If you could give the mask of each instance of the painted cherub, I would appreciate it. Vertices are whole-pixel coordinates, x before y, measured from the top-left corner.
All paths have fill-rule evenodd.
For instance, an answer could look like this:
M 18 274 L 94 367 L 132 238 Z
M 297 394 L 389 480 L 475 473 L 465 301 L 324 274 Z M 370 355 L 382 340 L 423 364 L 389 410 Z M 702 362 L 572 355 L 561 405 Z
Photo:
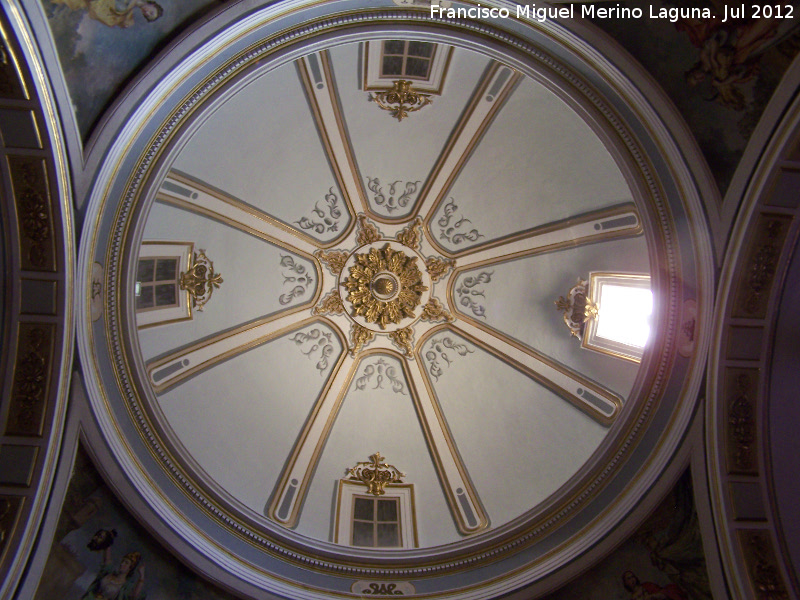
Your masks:
M 155 21 L 163 15 L 163 8 L 153 0 L 50 0 L 56 5 L 63 5 L 72 10 L 86 10 L 91 18 L 110 27 L 128 28 L 134 24 L 134 16 L 136 9 L 140 10 L 143 17 L 149 22 Z

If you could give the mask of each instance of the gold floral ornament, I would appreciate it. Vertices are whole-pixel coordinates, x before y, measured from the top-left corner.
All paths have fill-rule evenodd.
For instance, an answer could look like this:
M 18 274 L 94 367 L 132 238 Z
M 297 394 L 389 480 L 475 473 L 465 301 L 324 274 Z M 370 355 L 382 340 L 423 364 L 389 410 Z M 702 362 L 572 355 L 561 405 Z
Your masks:
M 598 313 L 598 306 L 588 296 L 588 282 L 579 278 L 577 284 L 571 288 L 566 298 L 562 296 L 554 303 L 559 310 L 564 311 L 563 319 L 565 323 L 570 330 L 572 336 L 579 338 L 583 335 L 585 325 L 588 320 L 596 318 Z
M 180 289 L 188 292 L 192 299 L 192 306 L 201 312 L 204 306 L 209 300 L 215 288 L 219 288 L 223 280 L 220 273 L 214 273 L 213 263 L 207 257 L 202 249 L 195 253 L 192 262 L 189 267 L 188 271 L 180 274 L 179 281 Z
M 370 457 L 370 462 L 358 462 L 355 467 L 348 469 L 348 473 L 351 479 L 359 481 L 368 487 L 368 492 L 376 496 L 385 495 L 385 486 L 390 483 L 402 483 L 402 477 L 406 476 L 395 467 L 381 462 L 385 459 L 378 451 Z
M 414 112 L 419 110 L 425 106 L 432 103 L 431 96 L 414 91 L 411 87 L 412 82 L 400 79 L 394 82 L 391 89 L 384 91 L 370 94 L 370 99 L 378 104 L 381 109 L 391 112 L 393 117 L 400 121 L 407 117 L 410 112 Z
M 405 318 L 415 318 L 414 310 L 420 305 L 422 295 L 428 288 L 423 284 L 420 270 L 416 264 L 416 257 L 407 257 L 404 252 L 393 249 L 388 243 L 381 249 L 372 247 L 369 252 L 355 255 L 355 263 L 349 268 L 349 276 L 342 283 L 348 292 L 347 299 L 353 306 L 353 316 L 362 316 L 366 322 L 377 324 L 384 330 L 389 323 L 398 323 Z

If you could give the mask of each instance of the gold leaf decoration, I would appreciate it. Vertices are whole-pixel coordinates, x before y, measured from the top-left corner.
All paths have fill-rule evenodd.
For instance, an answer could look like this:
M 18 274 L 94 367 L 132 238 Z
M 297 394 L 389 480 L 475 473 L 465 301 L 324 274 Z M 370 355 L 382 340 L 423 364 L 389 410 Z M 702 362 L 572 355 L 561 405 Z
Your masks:
M 369 343 L 374 337 L 374 333 L 371 331 L 357 324 L 353 324 L 350 337 L 351 339 L 351 343 L 350 354 L 355 357 L 365 345 Z
M 411 88 L 412 82 L 400 79 L 394 82 L 392 88 L 388 90 L 376 93 L 370 94 L 370 99 L 376 102 L 381 109 L 391 112 L 392 116 L 400 121 L 407 117 L 410 112 L 414 112 L 419 110 L 425 106 L 432 103 L 432 99 L 430 95 L 417 92 Z
M 179 280 L 180 289 L 188 292 L 192 299 L 192 307 L 202 312 L 204 306 L 210 299 L 214 289 L 219 288 L 223 280 L 220 273 L 214 273 L 213 262 L 209 260 L 202 249 L 195 253 L 191 264 L 189 268 L 185 273 L 181 273 Z
M 430 298 L 429 300 L 423 308 L 421 320 L 431 322 L 450 322 L 455 321 L 453 317 L 436 298 Z
M 417 217 L 405 228 L 397 234 L 396 239 L 398 242 L 414 250 L 418 250 L 420 245 L 422 232 L 422 221 L 420 217 Z
M 365 215 L 361 214 L 358 216 L 357 223 L 358 231 L 356 236 L 356 240 L 359 246 L 376 242 L 383 237 L 380 231 L 375 224 L 368 220 Z
M 317 250 L 314 254 L 328 269 L 333 275 L 339 275 L 341 272 L 348 258 L 348 252 L 337 250 L 325 251 L 327 250 Z
M 428 289 L 422 282 L 421 273 L 416 264 L 416 257 L 408 257 L 401 251 L 395 250 L 387 243 L 383 249 L 371 248 L 368 253 L 355 254 L 356 263 L 349 269 L 349 276 L 341 283 L 348 291 L 347 299 L 353 306 L 353 316 L 362 316 L 367 322 L 378 324 L 383 330 L 389 323 L 398 323 L 405 318 L 415 318 L 414 311 L 420 304 L 422 293 Z
M 389 333 L 390 339 L 401 349 L 406 357 L 413 357 L 413 339 L 414 335 L 412 327 L 408 327 Z
M 321 299 L 311 312 L 315 315 L 334 314 L 342 314 L 345 312 L 345 308 L 338 292 L 334 290 Z
M 563 296 L 559 297 L 555 302 L 557 309 L 564 312 L 563 318 L 565 323 L 570 330 L 572 336 L 579 338 L 583 335 L 586 322 L 591 319 L 596 318 L 598 310 L 597 306 L 588 296 L 588 282 L 579 278 L 577 284 L 570 289 L 566 298 Z
M 436 257 L 430 257 L 425 260 L 426 269 L 433 282 L 437 282 L 445 276 L 450 269 L 455 267 L 455 260 Z
M 368 487 L 368 493 L 378 496 L 385 494 L 385 486 L 390 483 L 402 483 L 402 478 L 405 474 L 400 472 L 395 466 L 380 462 L 385 459 L 378 451 L 370 457 L 370 461 L 357 463 L 353 468 L 349 468 L 348 472 L 350 479 L 359 481 Z

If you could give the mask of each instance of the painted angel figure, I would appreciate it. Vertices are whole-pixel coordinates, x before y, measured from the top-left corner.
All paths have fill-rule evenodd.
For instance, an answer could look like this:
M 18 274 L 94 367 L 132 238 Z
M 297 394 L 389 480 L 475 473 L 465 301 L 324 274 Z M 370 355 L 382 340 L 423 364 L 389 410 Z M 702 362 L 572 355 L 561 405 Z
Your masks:
M 140 552 L 132 552 L 125 555 L 116 568 L 112 565 L 110 548 L 117 534 L 115 530 L 108 530 L 102 529 L 97 531 L 87 545 L 90 550 L 102 553 L 102 563 L 100 569 L 81 600 L 144 600 L 145 596 L 142 592 L 145 580 L 145 569 Z
M 63 5 L 72 10 L 86 10 L 91 18 L 111 27 L 127 28 L 134 24 L 134 16 L 137 8 L 148 22 L 155 21 L 163 15 L 163 8 L 153 0 L 51 0 L 56 5 Z

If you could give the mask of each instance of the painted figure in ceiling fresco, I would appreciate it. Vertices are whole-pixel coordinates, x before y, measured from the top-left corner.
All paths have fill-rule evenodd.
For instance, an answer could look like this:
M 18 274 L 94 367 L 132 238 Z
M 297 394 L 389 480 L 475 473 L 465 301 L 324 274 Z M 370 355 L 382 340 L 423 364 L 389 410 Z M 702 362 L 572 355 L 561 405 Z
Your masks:
M 631 600 L 687 600 L 688 596 L 680 587 L 675 584 L 669 584 L 663 587 L 651 582 L 641 582 L 637 576 L 631 571 L 626 571 L 622 577 L 623 584 L 625 588 L 631 595 Z
M 746 100 L 739 86 L 757 77 L 759 68 L 760 53 L 777 34 L 780 21 L 776 19 L 761 19 L 739 19 L 721 23 L 719 19 L 681 19 L 676 25 L 676 29 L 687 33 L 692 44 L 699 49 L 698 59 L 694 66 L 686 72 L 686 79 L 690 86 L 695 86 L 708 79 L 714 89 L 715 95 L 709 100 L 715 100 L 724 106 L 739 111 L 746 109 Z M 713 2 L 721 15 L 724 9 Z
M 145 579 L 145 569 L 139 552 L 132 552 L 125 555 L 116 569 L 112 566 L 110 549 L 116 535 L 116 531 L 102 529 L 97 531 L 87 545 L 90 550 L 102 553 L 102 563 L 101 568 L 81 600 L 144 600 L 145 596 L 142 592 Z
M 110 27 L 128 28 L 134 24 L 134 16 L 136 9 L 140 10 L 144 18 L 149 22 L 154 21 L 162 16 L 163 8 L 153 0 L 51 0 L 53 4 L 61 4 L 72 10 L 86 10 L 90 17 Z

